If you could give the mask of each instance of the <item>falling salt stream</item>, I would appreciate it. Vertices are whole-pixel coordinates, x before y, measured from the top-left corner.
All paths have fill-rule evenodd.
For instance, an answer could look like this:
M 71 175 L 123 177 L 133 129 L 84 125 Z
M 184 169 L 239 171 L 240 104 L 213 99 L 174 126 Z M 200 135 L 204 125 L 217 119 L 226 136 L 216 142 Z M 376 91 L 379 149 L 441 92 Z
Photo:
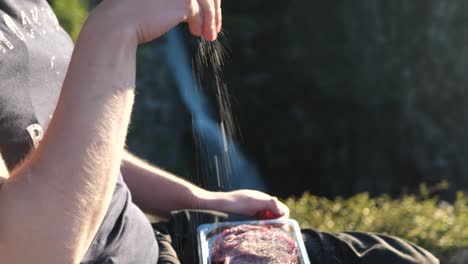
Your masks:
M 223 122 L 218 122 L 210 111 L 208 103 L 194 76 L 192 68 L 189 62 L 189 55 L 183 43 L 183 38 L 177 27 L 167 34 L 166 54 L 167 58 L 167 62 L 172 72 L 178 88 L 183 102 L 192 115 L 194 136 L 200 157 L 201 164 L 198 164 L 203 175 L 198 175 L 198 177 L 209 177 L 206 188 L 214 190 L 228 190 L 244 188 L 254 189 L 264 191 L 266 190 L 265 184 L 260 179 L 256 168 L 241 152 L 238 145 L 226 130 L 231 131 Z M 218 88 L 218 97 L 222 97 L 222 89 Z M 221 109 L 221 111 L 226 111 L 226 109 Z

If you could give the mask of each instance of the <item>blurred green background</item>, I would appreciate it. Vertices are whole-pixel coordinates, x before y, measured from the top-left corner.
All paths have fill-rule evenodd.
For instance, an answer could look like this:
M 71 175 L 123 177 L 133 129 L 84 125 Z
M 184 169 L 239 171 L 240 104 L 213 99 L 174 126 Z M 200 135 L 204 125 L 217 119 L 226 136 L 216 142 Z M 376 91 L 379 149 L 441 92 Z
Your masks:
M 223 1 L 225 42 L 231 56 L 223 71 L 232 99 L 233 112 L 241 132 L 240 143 L 245 153 L 256 165 L 272 193 L 283 198 L 294 196 L 303 198 L 288 200 L 294 216 L 305 225 L 327 230 L 359 230 L 385 232 L 401 236 L 428 247 L 449 263 L 464 263 L 468 258 L 468 200 L 460 191 L 468 191 L 468 93 L 468 45 L 466 31 L 468 24 L 468 2 L 460 0 L 392 1 L 373 0 L 359 1 L 252 0 L 243 2 Z M 137 100 L 128 142 L 129 149 L 161 166 L 191 180 L 196 180 L 195 154 L 190 115 L 180 98 L 164 55 L 165 37 L 141 47 L 138 52 Z M 74 0 L 50 1 L 67 31 L 75 38 L 87 13 L 87 2 Z M 186 33 L 188 51 L 195 51 L 198 43 Z M 207 90 L 213 109 L 217 108 L 215 96 Z

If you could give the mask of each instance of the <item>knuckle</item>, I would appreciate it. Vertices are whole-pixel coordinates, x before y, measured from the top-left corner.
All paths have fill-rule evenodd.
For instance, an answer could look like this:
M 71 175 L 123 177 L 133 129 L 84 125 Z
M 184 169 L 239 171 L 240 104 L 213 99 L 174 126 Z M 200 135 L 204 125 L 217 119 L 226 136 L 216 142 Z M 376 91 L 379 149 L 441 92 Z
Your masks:
M 278 201 L 279 200 L 275 197 L 270 198 L 270 201 L 269 201 L 271 205 L 276 205 Z
M 184 3 L 185 4 L 184 8 L 186 11 L 189 17 L 193 17 L 199 13 L 199 9 L 200 9 L 198 2 L 195 0 L 185 0 Z

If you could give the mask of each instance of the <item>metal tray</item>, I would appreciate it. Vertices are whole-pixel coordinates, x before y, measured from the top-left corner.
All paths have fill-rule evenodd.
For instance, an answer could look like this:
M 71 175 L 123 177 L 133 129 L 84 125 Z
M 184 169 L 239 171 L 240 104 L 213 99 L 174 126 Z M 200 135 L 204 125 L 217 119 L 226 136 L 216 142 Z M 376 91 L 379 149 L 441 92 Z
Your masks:
M 247 224 L 250 225 L 266 225 L 270 226 L 272 225 L 281 227 L 282 232 L 283 231 L 296 241 L 297 245 L 296 260 L 294 264 L 311 264 L 307 254 L 298 223 L 294 219 L 283 220 L 279 220 L 264 220 L 248 221 L 226 222 L 211 224 L 204 224 L 199 226 L 197 231 L 198 235 L 198 250 L 200 259 L 199 264 L 212 264 L 211 259 L 211 250 L 215 239 L 226 229 L 235 226 Z

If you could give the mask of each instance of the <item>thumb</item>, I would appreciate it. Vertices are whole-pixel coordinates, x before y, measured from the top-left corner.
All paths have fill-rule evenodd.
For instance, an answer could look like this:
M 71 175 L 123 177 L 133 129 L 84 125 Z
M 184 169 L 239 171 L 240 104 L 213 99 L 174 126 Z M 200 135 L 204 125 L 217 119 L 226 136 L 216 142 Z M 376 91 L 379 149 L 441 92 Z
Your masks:
M 280 206 L 279 207 L 280 203 L 276 197 L 271 197 L 271 198 L 268 202 L 267 209 L 266 207 L 265 217 L 270 218 L 276 218 L 284 216 L 286 212 L 284 212 Z M 271 216 L 271 214 L 275 217 L 268 217 L 268 212 Z

